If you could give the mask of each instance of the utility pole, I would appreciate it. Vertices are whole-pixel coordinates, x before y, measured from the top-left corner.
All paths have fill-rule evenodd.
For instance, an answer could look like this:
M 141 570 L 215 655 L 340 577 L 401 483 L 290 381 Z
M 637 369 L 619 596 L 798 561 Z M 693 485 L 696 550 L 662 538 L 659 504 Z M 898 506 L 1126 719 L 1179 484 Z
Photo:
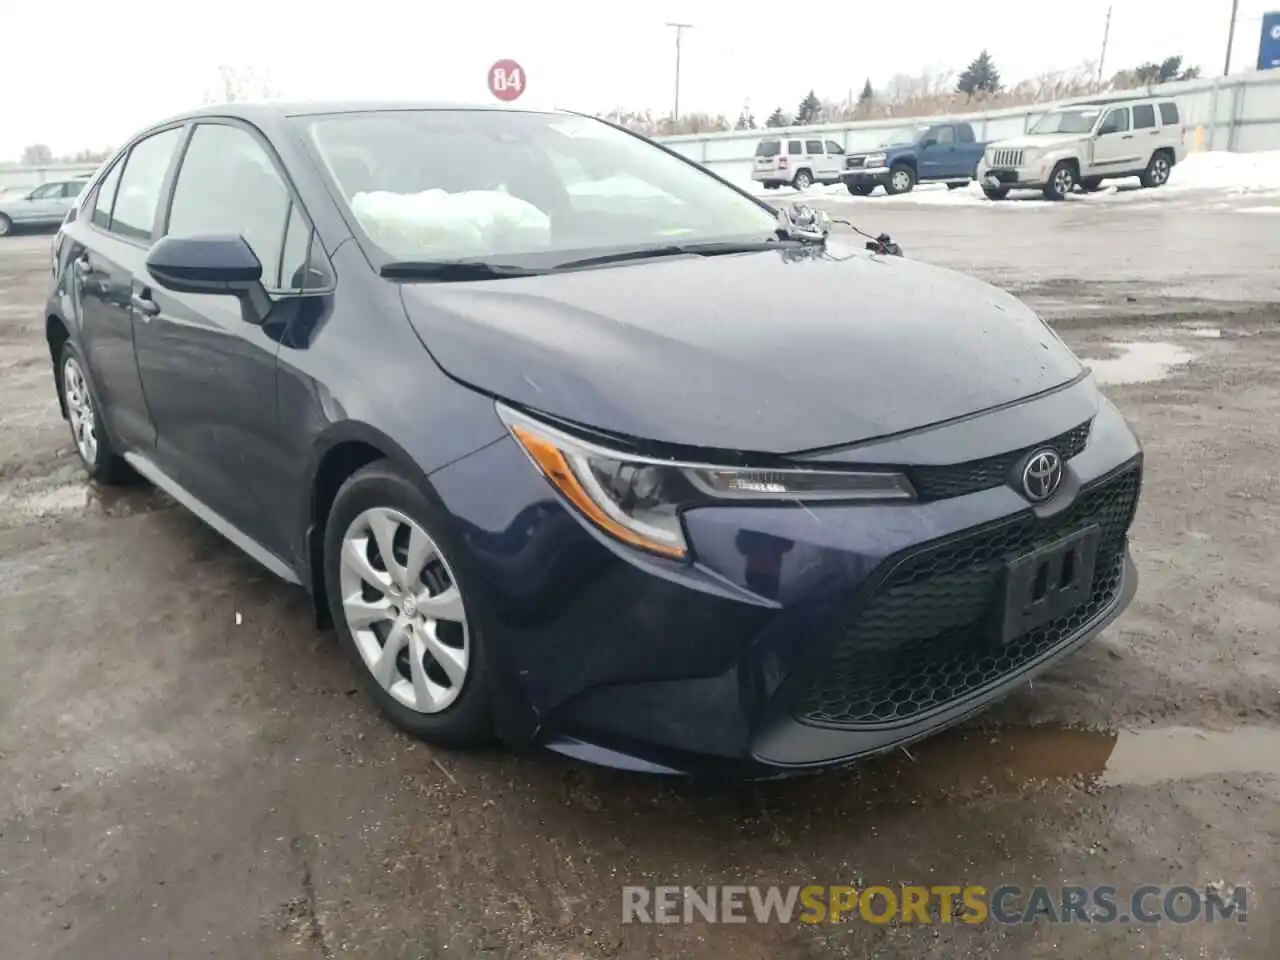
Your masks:
M 675 70 L 675 84 L 674 97 L 673 124 L 679 121 L 679 113 L 680 80 L 681 62 L 681 46 L 683 29 L 690 29 L 693 25 L 684 23 L 670 23 L 665 24 L 675 29 L 675 45 L 676 49 Z
M 1223 74 L 1224 77 L 1228 76 L 1231 63 L 1233 40 L 1236 27 L 1238 10 L 1238 0 L 1233 0 L 1232 5 L 1230 24 L 1226 52 L 1226 56 Z
M 1112 14 L 1112 8 L 1109 4 L 1106 15 L 1101 50 L 1098 65 L 1096 86 L 1097 92 L 1101 92 L 1104 65 L 1109 36 L 1109 30 Z

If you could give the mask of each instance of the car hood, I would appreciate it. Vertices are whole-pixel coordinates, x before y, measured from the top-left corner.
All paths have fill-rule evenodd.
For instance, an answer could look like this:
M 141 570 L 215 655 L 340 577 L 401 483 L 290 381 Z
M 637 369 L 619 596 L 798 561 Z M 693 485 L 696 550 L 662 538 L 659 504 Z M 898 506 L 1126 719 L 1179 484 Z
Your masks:
M 771 453 L 796 452 L 869 440 L 998 407 L 1071 382 L 1083 372 L 1078 360 L 1031 310 L 1011 296 L 971 277 L 904 258 L 811 248 L 704 257 L 674 258 L 534 277 L 472 283 L 406 283 L 402 289 L 409 320 L 436 361 L 453 378 L 514 404 L 599 430 L 660 443 Z
M 1011 138 L 988 144 L 987 148 L 1037 149 L 1046 150 L 1081 142 L 1087 139 L 1087 134 L 1048 134 L 1044 135 L 1027 135 Z

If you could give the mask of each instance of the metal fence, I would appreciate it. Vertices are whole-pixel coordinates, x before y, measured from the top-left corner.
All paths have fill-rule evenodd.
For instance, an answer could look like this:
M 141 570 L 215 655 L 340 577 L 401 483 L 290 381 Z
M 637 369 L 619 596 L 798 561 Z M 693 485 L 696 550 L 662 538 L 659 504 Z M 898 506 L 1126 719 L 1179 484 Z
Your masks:
M 79 175 L 95 172 L 101 164 L 89 163 L 87 164 L 53 164 L 38 166 L 0 166 L 0 190 L 12 187 L 34 187 L 42 183 L 73 178 Z
M 1183 122 L 1194 130 L 1195 149 L 1246 152 L 1280 149 L 1280 69 L 1224 78 L 1174 82 L 1153 87 L 1148 91 L 1136 91 L 1020 107 L 935 117 L 900 117 L 802 127 L 661 137 L 663 143 L 725 177 L 740 180 L 748 179 L 755 148 L 763 137 L 801 134 L 834 140 L 848 151 L 868 150 L 882 143 L 884 134 L 904 126 L 944 120 L 961 120 L 971 123 L 979 140 L 991 141 L 1024 134 L 1036 120 L 1051 108 L 1083 100 L 1120 100 L 1148 94 L 1176 99 Z

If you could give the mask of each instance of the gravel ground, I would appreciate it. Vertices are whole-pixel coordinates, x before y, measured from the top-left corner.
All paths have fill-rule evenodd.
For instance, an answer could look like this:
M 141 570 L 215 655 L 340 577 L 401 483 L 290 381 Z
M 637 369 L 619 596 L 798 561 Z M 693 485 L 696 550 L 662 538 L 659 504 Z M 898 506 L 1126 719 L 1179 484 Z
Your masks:
M 873 201 L 830 208 L 874 231 L 886 229 L 912 254 L 1008 284 L 1053 318 L 1065 340 L 1091 359 L 1146 443 L 1149 475 L 1132 539 L 1142 585 L 1133 608 L 1088 648 L 974 724 L 847 772 L 761 785 L 690 786 L 577 767 L 546 756 L 440 753 L 392 732 L 360 697 L 331 637 L 312 628 L 303 595 L 273 579 L 181 509 L 146 487 L 110 493 L 85 487 L 56 405 L 39 313 L 47 280 L 47 235 L 0 240 L 0 580 L 5 604 L 0 639 L 0 954 L 7 960 L 62 958 L 499 958 L 1118 957 L 1275 958 L 1280 940 L 1280 665 L 1276 522 L 1280 514 L 1280 310 L 1274 221 L 1181 200 L 1094 211 L 1066 203 L 1050 210 L 939 209 Z M 772 884 L 1112 884 L 1126 896 L 1138 884 L 1247 886 L 1248 922 L 980 925 L 622 924 L 622 884 Z

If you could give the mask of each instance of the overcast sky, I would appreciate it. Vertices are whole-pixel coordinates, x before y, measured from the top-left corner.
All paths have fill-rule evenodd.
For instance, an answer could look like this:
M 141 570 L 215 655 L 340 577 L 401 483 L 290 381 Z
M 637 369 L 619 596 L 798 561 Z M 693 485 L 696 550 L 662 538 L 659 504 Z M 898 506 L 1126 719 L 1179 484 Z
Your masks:
M 804 17 L 802 4 L 735 0 L 661 0 L 636 4 L 607 0 L 507 0 L 329 3 L 294 0 L 229 0 L 191 5 L 125 0 L 57 0 L 52 7 L 18 0 L 0 14 L 5 54 L 0 60 L 0 159 L 16 159 L 25 145 L 43 141 L 57 154 L 117 144 L 140 126 L 200 103 L 218 83 L 218 65 L 250 66 L 269 73 L 280 95 L 295 99 L 353 98 L 485 100 L 487 67 L 499 57 L 516 58 L 529 73 L 526 101 L 596 112 L 621 107 L 671 111 L 675 35 L 665 21 L 693 23 L 685 33 L 680 109 L 735 115 L 747 98 L 760 119 L 778 105 L 792 111 L 810 86 L 822 96 L 840 100 L 870 77 L 878 85 L 894 74 L 963 67 L 983 46 L 989 49 L 1006 82 L 1098 57 L 1107 7 L 1114 6 L 1106 72 L 1179 52 L 1211 76 L 1222 71 L 1232 0 L 1076 0 L 1065 6 L 1035 0 L 982 17 L 981 4 L 951 0 L 908 0 L 876 5 L 853 0 L 820 5 L 821 13 Z M 1260 14 L 1280 0 L 1241 0 L 1232 69 L 1250 69 L 1257 56 Z

